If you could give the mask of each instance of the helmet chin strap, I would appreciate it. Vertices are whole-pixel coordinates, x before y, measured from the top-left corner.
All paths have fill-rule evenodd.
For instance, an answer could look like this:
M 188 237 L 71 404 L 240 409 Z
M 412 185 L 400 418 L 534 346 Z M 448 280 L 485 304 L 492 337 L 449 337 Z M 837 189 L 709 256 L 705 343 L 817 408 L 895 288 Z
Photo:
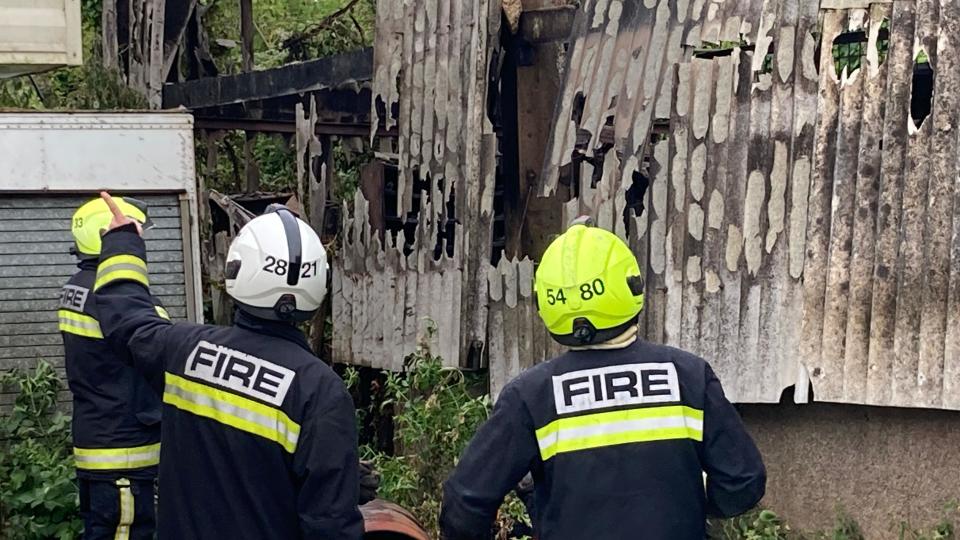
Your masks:
M 625 348 L 634 343 L 638 338 L 638 324 L 633 324 L 622 333 L 612 339 L 600 343 L 581 346 L 575 346 L 569 348 L 572 350 L 613 350 Z

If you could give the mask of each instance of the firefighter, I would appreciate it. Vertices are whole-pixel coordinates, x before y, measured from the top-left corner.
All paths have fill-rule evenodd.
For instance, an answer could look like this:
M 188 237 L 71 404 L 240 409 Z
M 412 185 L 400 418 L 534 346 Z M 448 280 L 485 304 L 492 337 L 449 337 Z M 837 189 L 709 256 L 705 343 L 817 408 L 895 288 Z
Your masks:
M 727 517 L 742 513 L 755 506 L 764 494 L 766 475 L 760 455 L 708 363 L 692 354 L 639 340 L 637 320 L 644 301 L 642 276 L 635 256 L 621 239 L 580 219 L 548 247 L 534 277 L 539 314 L 554 339 L 570 348 L 569 352 L 526 371 L 503 388 L 491 417 L 475 435 L 445 486 L 440 524 L 444 539 L 489 539 L 491 524 L 505 495 L 530 471 L 535 484 L 536 526 L 540 540 L 581 539 L 703 540 L 706 516 Z
M 62 289 L 58 312 L 59 326 L 64 344 L 67 379 L 73 398 L 72 434 L 85 539 L 152 538 L 155 530 L 154 485 L 160 453 L 160 400 L 139 373 L 122 358 L 123 352 L 110 347 L 105 339 L 99 322 L 102 318 L 93 299 L 98 259 L 101 249 L 101 232 L 107 228 L 113 216 L 107 205 L 99 198 L 81 206 L 72 217 L 71 230 L 75 243 L 72 251 L 79 259 L 79 270 Z M 116 205 L 126 217 L 147 224 L 146 206 L 137 200 L 116 198 Z M 148 299 L 148 306 L 158 316 L 166 316 L 166 312 Z
M 106 337 L 130 350 L 132 361 L 162 393 L 164 422 L 162 431 L 163 453 L 160 474 L 159 534 L 162 539 L 360 539 L 364 529 L 358 506 L 358 471 L 357 438 L 353 402 L 340 378 L 313 354 L 297 324 L 310 319 L 325 298 L 327 267 L 325 248 L 314 231 L 283 206 L 251 220 L 231 243 L 226 262 L 226 290 L 239 306 L 233 327 L 169 323 L 151 309 L 145 249 L 136 224 L 115 207 L 113 220 L 103 240 L 95 295 Z M 102 193 L 103 200 L 112 205 L 110 195 Z

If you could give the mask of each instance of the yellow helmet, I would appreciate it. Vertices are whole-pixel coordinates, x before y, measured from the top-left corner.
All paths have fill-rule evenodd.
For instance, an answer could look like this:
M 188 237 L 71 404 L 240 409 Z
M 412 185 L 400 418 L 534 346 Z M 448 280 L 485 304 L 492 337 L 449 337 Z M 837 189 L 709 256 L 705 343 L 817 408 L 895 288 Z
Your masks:
M 98 257 L 101 249 L 101 234 L 109 225 L 112 219 L 112 213 L 102 198 L 96 198 L 82 205 L 73 215 L 71 222 L 71 231 L 75 241 L 77 254 L 82 258 Z M 144 229 L 148 229 L 150 225 L 147 213 L 147 205 L 137 199 L 115 197 L 113 198 L 124 215 L 140 222 Z
M 535 289 L 539 314 L 554 339 L 567 346 L 580 346 L 607 341 L 616 337 L 634 323 L 643 306 L 644 301 L 642 276 L 636 257 L 625 243 L 614 234 L 592 226 L 589 218 L 580 218 L 549 245 L 536 272 Z

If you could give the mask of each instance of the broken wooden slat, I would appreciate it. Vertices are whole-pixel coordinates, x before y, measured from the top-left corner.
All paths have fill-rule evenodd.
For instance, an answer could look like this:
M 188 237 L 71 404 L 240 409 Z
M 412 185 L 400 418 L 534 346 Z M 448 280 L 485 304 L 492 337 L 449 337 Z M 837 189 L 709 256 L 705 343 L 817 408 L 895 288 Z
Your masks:
M 925 200 L 926 211 L 922 244 L 924 248 L 922 307 L 919 331 L 918 392 L 914 405 L 937 408 L 941 406 L 943 399 L 946 326 L 954 195 L 958 178 L 957 161 L 958 157 L 956 125 L 960 119 L 960 98 L 957 93 L 960 89 L 960 68 L 956 56 L 959 51 L 952 43 L 949 32 L 960 29 L 956 10 L 942 7 L 936 2 L 918 3 L 918 18 L 923 17 L 922 28 L 931 34 L 929 38 L 921 38 L 921 43 L 928 43 L 933 52 L 929 56 L 930 65 L 935 69 L 932 109 L 923 126 L 931 125 L 928 145 L 929 181 Z
M 890 4 L 894 3 L 894 0 L 821 0 L 820 5 L 821 9 L 841 10 L 854 9 L 869 9 L 872 5 L 886 4 Z
M 809 374 L 803 362 L 795 356 L 795 351 L 800 351 L 802 322 L 804 315 L 804 292 L 802 278 L 805 250 L 809 192 L 816 119 L 818 74 L 814 64 L 816 44 L 814 34 L 818 24 L 818 11 L 815 4 L 800 2 L 796 35 L 796 49 L 794 70 L 793 157 L 789 195 L 790 200 L 787 236 L 789 281 L 784 302 L 786 311 L 781 319 L 785 332 L 781 341 L 782 355 L 780 367 L 783 379 L 782 385 L 794 384 L 794 402 L 805 403 L 809 401 Z
M 811 375 L 811 380 L 816 390 L 825 377 L 822 354 L 822 340 L 824 328 L 824 302 L 826 287 L 831 224 L 831 208 L 832 188 L 835 179 L 834 168 L 836 161 L 836 144 L 839 121 L 840 93 L 835 70 L 822 69 L 820 76 L 819 111 L 814 142 L 814 171 L 811 178 L 808 208 L 807 243 L 803 274 L 804 278 L 804 316 L 802 324 L 801 358 Z M 826 12 L 823 16 L 823 42 L 830 43 L 841 31 L 847 16 L 843 13 Z M 833 61 L 831 48 L 823 47 L 821 51 L 820 66 L 831 66 Z
M 900 242 L 899 235 L 902 210 L 902 193 L 906 161 L 906 135 L 903 128 L 909 120 L 909 100 L 913 69 L 913 42 L 915 6 L 908 2 L 896 2 L 893 7 L 887 62 L 888 76 L 884 109 L 883 140 L 884 144 L 881 168 L 881 183 L 878 198 L 877 242 L 872 281 L 872 303 L 866 404 L 886 404 L 891 403 L 895 352 L 894 348 L 898 265 Z
M 858 150 L 860 146 L 860 132 L 864 94 L 864 75 L 861 69 L 840 82 L 840 116 L 837 139 L 835 172 L 833 182 L 832 207 L 824 308 L 821 366 L 824 376 L 822 382 L 814 387 L 816 391 L 824 399 L 841 399 L 844 394 L 845 379 L 844 375 L 845 343 L 850 287 L 850 267 L 856 194 Z
M 900 226 L 897 295 L 898 299 L 895 320 L 893 390 L 890 403 L 897 405 L 913 404 L 919 401 L 926 385 L 926 374 L 920 371 L 920 330 L 927 271 L 926 267 L 924 228 L 931 170 L 930 147 L 933 131 L 933 122 L 927 119 L 918 130 L 907 136 L 907 159 L 902 190 L 902 202 L 903 208 Z M 935 3 L 924 0 L 916 3 L 914 43 L 925 47 L 931 57 L 936 54 L 935 47 L 929 47 L 937 26 L 936 16 L 937 10 Z M 915 48 L 910 58 L 911 64 L 916 53 Z
M 517 330 L 520 326 L 523 313 L 518 308 L 518 287 L 516 262 L 505 259 L 501 259 L 499 266 L 500 272 L 504 281 L 504 334 L 503 338 L 504 344 L 504 357 L 505 377 L 508 382 L 520 373 L 520 342 L 521 338 Z
M 645 276 L 646 288 L 646 296 L 645 309 L 648 314 L 648 330 L 645 338 L 658 343 L 664 343 L 666 339 L 665 333 L 666 319 L 666 250 L 667 242 L 666 235 L 668 215 L 669 151 L 669 141 L 663 140 L 654 145 L 649 182 L 650 204 L 644 208 L 649 221 L 649 274 Z
M 716 82 L 714 86 L 714 105 L 711 117 L 710 133 L 706 141 L 706 176 L 701 205 L 705 210 L 703 244 L 703 304 L 700 329 L 700 354 L 711 363 L 721 378 L 730 363 L 719 355 L 720 329 L 722 302 L 720 274 L 724 265 L 722 248 L 723 244 L 724 195 L 727 190 L 728 155 L 729 131 L 731 127 L 731 112 L 736 71 L 735 56 L 715 58 L 716 70 Z
M 751 109 L 750 100 L 753 76 L 748 53 L 735 48 L 734 55 L 733 92 L 728 132 L 726 191 L 721 194 L 723 211 L 719 232 L 722 261 L 719 272 L 721 292 L 719 320 L 718 324 L 720 337 L 716 362 L 718 375 L 723 376 L 725 381 L 739 380 L 741 374 L 747 369 L 739 353 L 739 327 L 741 303 L 741 282 L 743 237 L 742 232 L 743 212 L 748 172 L 747 152 L 749 141 Z M 728 393 L 734 398 L 739 399 L 740 386 L 728 383 Z
M 703 287 L 703 240 L 705 232 L 704 194 L 706 190 L 707 142 L 714 83 L 715 63 L 711 60 L 694 58 L 690 66 L 690 81 L 687 93 L 689 98 L 690 126 L 688 142 L 689 153 L 686 168 L 687 184 L 685 190 L 684 210 L 680 215 L 685 217 L 683 241 L 683 300 L 680 347 L 700 355 L 700 334 Z M 678 88 L 678 96 L 683 92 Z
M 871 129 L 862 129 L 860 135 L 854 204 L 852 211 L 853 227 L 851 241 L 847 324 L 844 342 L 843 393 L 844 399 L 862 402 L 866 398 L 867 392 L 871 299 L 871 279 L 875 257 L 876 203 L 879 193 L 881 154 L 879 150 L 881 132 Z M 859 78 L 863 79 L 864 93 L 860 123 L 865 126 L 883 125 L 883 102 L 872 97 L 881 94 L 886 85 L 887 65 L 877 65 L 880 58 L 870 54 L 859 70 Z M 871 9 L 869 33 L 871 40 L 867 46 L 876 51 L 876 40 L 882 23 L 889 15 L 889 10 L 884 6 L 878 5 Z

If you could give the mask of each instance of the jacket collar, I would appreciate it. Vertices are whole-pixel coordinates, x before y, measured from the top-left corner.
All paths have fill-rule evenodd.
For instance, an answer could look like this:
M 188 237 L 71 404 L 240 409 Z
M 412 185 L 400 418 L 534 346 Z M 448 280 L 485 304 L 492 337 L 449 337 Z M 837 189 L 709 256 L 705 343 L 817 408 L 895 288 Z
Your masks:
M 255 317 L 245 312 L 241 309 L 237 309 L 234 324 L 237 327 L 253 332 L 282 338 L 295 343 L 307 351 L 313 354 L 308 342 L 302 332 L 295 326 L 291 324 L 277 321 L 272 321 Z
M 571 347 L 572 351 L 595 350 L 611 350 L 624 349 L 630 346 L 638 340 L 638 325 L 634 324 L 629 327 L 620 335 L 608 341 L 601 343 L 580 347 Z

